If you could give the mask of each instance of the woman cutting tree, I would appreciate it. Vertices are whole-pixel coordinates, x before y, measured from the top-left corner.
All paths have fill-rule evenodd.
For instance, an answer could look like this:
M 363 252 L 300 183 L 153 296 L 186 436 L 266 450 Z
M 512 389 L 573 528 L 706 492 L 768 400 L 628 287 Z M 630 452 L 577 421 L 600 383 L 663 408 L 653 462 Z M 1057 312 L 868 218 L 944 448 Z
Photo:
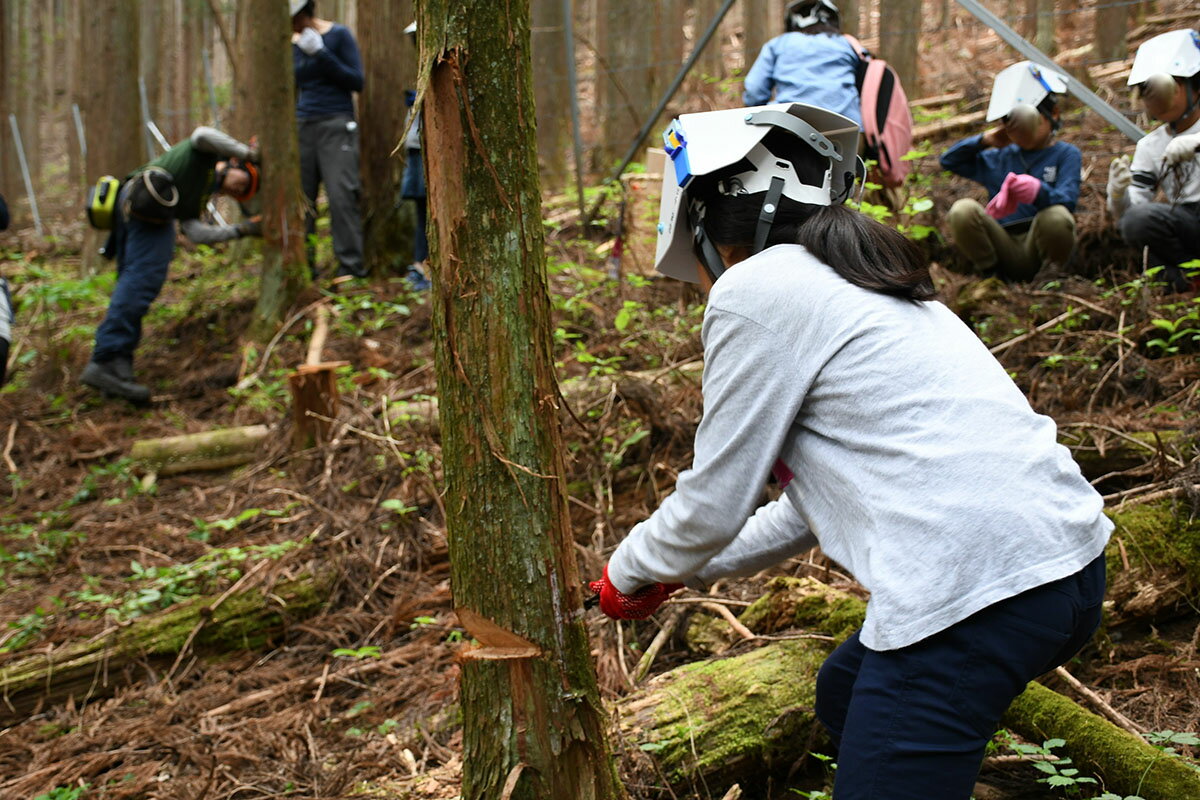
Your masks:
M 693 464 L 651 517 L 633 528 L 592 586 L 606 615 L 620 619 L 643 619 L 684 584 L 700 588 L 721 577 L 751 574 L 818 545 L 871 591 L 864 626 L 830 655 L 817 679 L 816 713 L 839 748 L 835 800 L 967 800 L 986 746 L 1005 709 L 1031 679 L 1065 662 L 1088 640 L 1098 624 L 1105 585 L 1103 552 L 1112 528 L 1099 497 L 1057 439 L 1054 421 L 1037 413 L 971 330 L 938 301 L 919 250 L 901 235 L 842 204 L 853 188 L 859 126 L 841 114 L 798 103 L 684 115 L 665 136 L 674 168 L 664 181 L 656 265 L 660 272 L 710 289 L 704 321 L 704 414 L 696 435 Z M 763 487 L 772 472 L 783 486 L 783 497 L 756 510 Z

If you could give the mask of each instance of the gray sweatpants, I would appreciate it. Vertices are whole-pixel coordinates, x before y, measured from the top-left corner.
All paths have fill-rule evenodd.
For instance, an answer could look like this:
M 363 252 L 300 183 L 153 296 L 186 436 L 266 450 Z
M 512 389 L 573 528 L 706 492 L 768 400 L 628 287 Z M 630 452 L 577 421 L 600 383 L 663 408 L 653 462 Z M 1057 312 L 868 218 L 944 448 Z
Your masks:
M 360 204 L 361 186 L 359 168 L 359 136 L 356 123 L 350 116 L 339 115 L 328 117 L 299 120 L 299 140 L 302 188 L 309 201 L 310 209 L 306 222 L 307 233 L 311 236 L 315 229 L 315 209 L 320 184 L 324 183 L 330 207 L 334 252 L 339 264 L 338 275 L 352 274 L 361 277 L 365 274 L 363 259 L 363 234 Z M 310 265 L 314 259 L 310 247 Z

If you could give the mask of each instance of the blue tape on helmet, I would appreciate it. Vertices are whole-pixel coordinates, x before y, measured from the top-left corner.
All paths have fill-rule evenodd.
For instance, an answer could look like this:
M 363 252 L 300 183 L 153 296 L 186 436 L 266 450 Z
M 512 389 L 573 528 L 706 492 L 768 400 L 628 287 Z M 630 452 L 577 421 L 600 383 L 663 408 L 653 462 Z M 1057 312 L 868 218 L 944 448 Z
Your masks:
M 664 148 L 674 164 L 677 183 L 681 188 L 691 180 L 692 176 L 687 150 L 687 140 L 679 121 L 675 120 L 663 134 Z

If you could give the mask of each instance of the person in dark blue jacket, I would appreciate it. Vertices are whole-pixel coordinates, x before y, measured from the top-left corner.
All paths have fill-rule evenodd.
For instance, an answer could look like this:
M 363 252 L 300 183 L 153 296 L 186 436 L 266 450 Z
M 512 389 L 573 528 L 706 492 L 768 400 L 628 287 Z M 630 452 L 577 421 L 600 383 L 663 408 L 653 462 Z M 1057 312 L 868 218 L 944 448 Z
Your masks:
M 839 11 L 831 0 L 797 0 L 788 4 L 785 14 L 786 32 L 765 44 L 745 79 L 743 99 L 746 106 L 755 106 L 773 102 L 800 102 L 834 111 L 863 125 L 855 73 L 861 59 L 855 49 L 841 32 Z
M 1024 61 L 998 73 L 987 118 L 1002 123 L 982 134 L 960 140 L 940 157 L 942 167 L 986 187 L 989 198 L 987 206 L 969 197 L 956 201 L 948 213 L 948 224 L 954 241 L 975 272 L 1014 281 L 1065 276 L 1075 243 L 1075 224 L 1073 213 L 1079 197 L 1081 156 L 1076 146 L 1054 139 L 1059 125 L 1058 95 L 1066 89 L 1066 77 Z
M 293 60 L 296 83 L 302 187 L 310 203 L 307 230 L 310 237 L 315 228 L 315 210 L 320 183 L 324 183 L 329 203 L 334 251 L 339 265 L 338 275 L 365 276 L 362 223 L 360 206 L 359 137 L 352 94 L 363 90 L 364 76 L 358 46 L 350 29 L 315 16 L 315 4 L 310 0 L 289 0 L 293 27 Z M 310 244 L 310 263 L 315 267 L 315 254 Z

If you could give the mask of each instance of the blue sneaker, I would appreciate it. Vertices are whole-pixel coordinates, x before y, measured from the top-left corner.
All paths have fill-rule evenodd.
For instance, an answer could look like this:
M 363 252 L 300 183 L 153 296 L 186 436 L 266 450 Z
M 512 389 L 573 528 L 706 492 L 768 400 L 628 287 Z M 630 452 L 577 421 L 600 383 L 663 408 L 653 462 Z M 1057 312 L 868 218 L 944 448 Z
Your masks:
M 405 277 L 410 283 L 415 291 L 421 292 L 431 289 L 431 282 L 421 269 L 413 264 L 408 270 Z

